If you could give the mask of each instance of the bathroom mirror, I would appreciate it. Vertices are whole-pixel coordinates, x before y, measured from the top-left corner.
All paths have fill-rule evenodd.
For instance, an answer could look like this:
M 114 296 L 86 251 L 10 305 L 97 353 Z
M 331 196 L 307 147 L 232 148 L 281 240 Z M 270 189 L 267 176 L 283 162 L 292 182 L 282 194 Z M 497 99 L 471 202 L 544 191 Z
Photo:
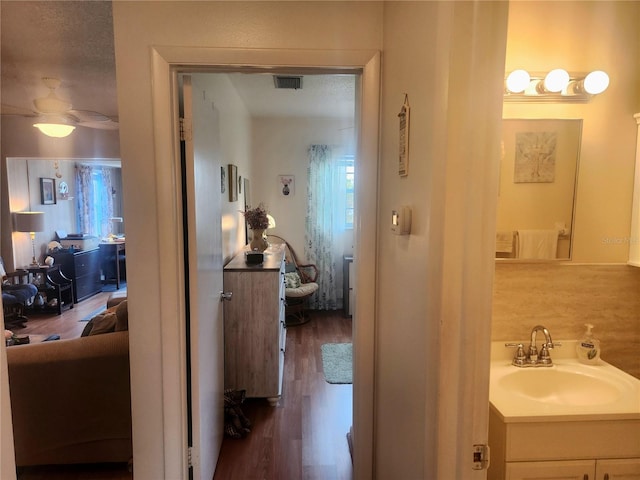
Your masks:
M 496 258 L 522 260 L 567 260 L 571 258 L 571 253 L 576 186 L 581 142 L 582 119 L 504 119 L 503 124 L 497 217 Z

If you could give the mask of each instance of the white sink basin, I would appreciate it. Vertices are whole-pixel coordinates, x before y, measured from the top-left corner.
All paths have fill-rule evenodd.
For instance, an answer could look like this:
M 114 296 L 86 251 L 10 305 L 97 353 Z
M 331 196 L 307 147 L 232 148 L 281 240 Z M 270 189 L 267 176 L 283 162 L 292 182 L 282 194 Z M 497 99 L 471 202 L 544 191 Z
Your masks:
M 534 421 L 583 420 L 587 418 L 632 419 L 640 419 L 640 380 L 633 377 L 605 362 L 595 366 L 581 364 L 574 358 L 560 358 L 550 367 L 532 367 L 522 368 L 514 366 L 506 359 L 493 360 L 491 364 L 490 387 L 490 397 L 491 407 L 497 410 L 504 421 Z
M 518 396 L 532 400 L 537 402 L 579 406 L 590 405 L 599 405 L 612 403 L 620 399 L 628 385 L 609 375 L 600 375 L 602 370 L 586 371 L 578 367 L 565 365 L 559 368 L 550 367 L 526 368 L 515 368 L 512 372 L 505 375 L 498 381 L 500 387 Z

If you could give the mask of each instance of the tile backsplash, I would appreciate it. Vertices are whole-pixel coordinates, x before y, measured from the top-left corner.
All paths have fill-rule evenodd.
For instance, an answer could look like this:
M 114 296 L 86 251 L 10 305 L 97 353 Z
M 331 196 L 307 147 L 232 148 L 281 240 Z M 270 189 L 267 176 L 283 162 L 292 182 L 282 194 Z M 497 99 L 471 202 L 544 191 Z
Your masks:
M 640 379 L 640 268 L 623 265 L 575 265 L 569 264 L 497 262 L 496 266 L 493 297 L 492 340 L 529 342 L 531 327 L 541 324 L 547 327 L 555 341 L 578 339 L 585 330 L 584 323 L 594 324 L 593 335 L 601 341 L 602 359 Z

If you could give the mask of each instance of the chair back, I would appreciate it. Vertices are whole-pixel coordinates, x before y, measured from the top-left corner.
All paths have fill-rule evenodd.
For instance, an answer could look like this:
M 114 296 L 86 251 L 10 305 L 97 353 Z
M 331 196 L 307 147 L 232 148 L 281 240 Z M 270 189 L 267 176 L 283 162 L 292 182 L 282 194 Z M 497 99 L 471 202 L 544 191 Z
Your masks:
M 286 268 L 287 271 L 297 271 L 302 283 L 309 283 L 316 282 L 318 275 L 317 267 L 313 264 L 301 264 L 292 246 L 282 237 L 275 235 L 267 235 L 267 241 L 272 244 L 285 244 L 285 261 L 287 265 Z

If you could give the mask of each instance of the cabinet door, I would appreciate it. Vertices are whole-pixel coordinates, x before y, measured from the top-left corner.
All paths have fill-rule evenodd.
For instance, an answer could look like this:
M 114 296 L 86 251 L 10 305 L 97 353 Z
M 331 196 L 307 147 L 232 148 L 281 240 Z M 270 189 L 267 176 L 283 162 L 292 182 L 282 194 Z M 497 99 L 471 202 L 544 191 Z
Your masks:
M 511 462 L 506 464 L 506 480 L 593 480 L 595 473 L 595 460 L 580 460 L 578 461 L 558 461 L 536 462 Z
M 598 460 L 596 464 L 596 480 L 640 480 L 640 459 L 634 459 L 606 460 Z

